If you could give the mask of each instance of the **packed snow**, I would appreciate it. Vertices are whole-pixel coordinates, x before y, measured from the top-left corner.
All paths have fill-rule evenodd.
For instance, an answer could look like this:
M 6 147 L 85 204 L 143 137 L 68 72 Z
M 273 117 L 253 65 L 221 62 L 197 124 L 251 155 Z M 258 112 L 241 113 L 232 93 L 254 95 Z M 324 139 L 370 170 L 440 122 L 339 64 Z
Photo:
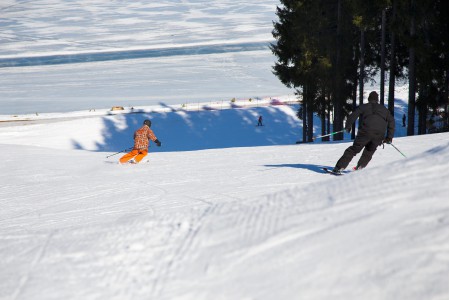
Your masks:
M 295 115 L 299 105 L 268 76 L 273 59 L 267 50 L 56 65 L 0 68 L 0 152 L 4 158 L 0 168 L 0 299 L 23 300 L 74 299 L 171 299 L 218 299 L 397 300 L 449 300 L 449 211 L 447 179 L 449 175 L 449 133 L 407 137 L 400 117 L 406 112 L 406 86 L 398 87 L 395 111 L 396 133 L 392 145 L 380 146 L 366 169 L 335 176 L 324 173 L 321 167 L 332 167 L 351 143 L 347 133 L 345 141 L 301 143 L 302 123 Z M 4 0 L 1 9 L 9 39 L 0 49 L 1 58 L 36 56 L 130 49 L 194 46 L 226 40 L 238 43 L 268 41 L 276 1 L 266 0 L 237 4 L 228 0 L 200 1 L 160 1 L 156 4 L 94 1 L 22 1 Z M 152 129 L 162 143 L 161 148 L 151 144 L 148 156 L 139 165 L 119 165 L 120 151 L 132 146 L 132 133 L 148 118 L 153 121 Z M 152 74 L 163 82 L 154 92 L 168 101 L 136 101 L 149 95 L 147 72 L 150 65 L 164 71 L 169 61 L 171 74 Z M 234 73 L 227 77 L 215 69 L 220 60 L 235 66 Z M 177 101 L 177 87 L 199 101 Z M 266 95 L 255 94 L 244 87 L 262 83 Z M 169 32 L 179 30 L 179 43 L 172 43 Z M 49 38 L 45 40 L 23 39 L 27 34 Z M 136 100 L 133 104 L 117 100 L 124 95 Z M 226 88 L 236 93 L 237 101 L 231 102 Z M 124 105 L 124 111 L 110 111 L 112 105 Z M 316 117 L 314 132 L 320 134 L 319 121 Z M 261 114 L 265 126 L 255 126 Z M 146 31 L 156 23 L 159 31 Z M 221 99 L 219 87 L 228 99 Z
M 449 206 L 447 202 L 449 166 L 448 133 L 396 138 L 393 143 L 407 158 L 390 146 L 379 148 L 368 168 L 338 177 L 323 173 L 320 167 L 332 167 L 350 142 L 294 144 L 294 132 L 299 133 L 299 120 L 293 118 L 294 106 L 268 106 L 207 111 L 123 114 L 70 119 L 56 119 L 48 123 L 6 122 L 0 129 L 0 150 L 4 157 L 0 176 L 2 207 L 0 214 L 1 261 L 0 294 L 2 299 L 356 299 L 448 299 L 449 251 Z M 149 155 L 140 165 L 120 165 L 116 162 L 122 153 L 107 158 L 131 141 L 132 131 L 139 127 L 145 118 L 153 119 L 153 130 L 162 143 L 162 147 L 151 146 Z M 255 116 L 251 123 L 244 120 L 261 113 L 266 116 L 265 126 L 257 128 Z M 212 135 L 217 146 L 206 142 Z M 170 124 L 177 124 L 178 130 L 170 129 Z

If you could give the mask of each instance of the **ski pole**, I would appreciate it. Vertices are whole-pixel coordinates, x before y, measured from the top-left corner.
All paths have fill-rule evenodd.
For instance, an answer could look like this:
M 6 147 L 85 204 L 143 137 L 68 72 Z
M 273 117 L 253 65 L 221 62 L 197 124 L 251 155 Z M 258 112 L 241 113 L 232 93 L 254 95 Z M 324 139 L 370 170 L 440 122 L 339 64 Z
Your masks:
M 342 131 L 333 132 L 329 134 L 316 137 L 311 138 L 314 140 L 316 139 L 325 137 L 333 135 L 339 133 L 346 131 L 344 130 L 340 130 Z
M 124 152 L 127 151 L 131 150 L 133 147 L 129 147 L 131 148 L 127 148 L 123 150 L 113 154 L 106 156 L 106 158 L 112 157 L 113 156 Z
M 406 158 L 406 156 L 392 143 L 389 144 L 394 147 L 400 154 Z

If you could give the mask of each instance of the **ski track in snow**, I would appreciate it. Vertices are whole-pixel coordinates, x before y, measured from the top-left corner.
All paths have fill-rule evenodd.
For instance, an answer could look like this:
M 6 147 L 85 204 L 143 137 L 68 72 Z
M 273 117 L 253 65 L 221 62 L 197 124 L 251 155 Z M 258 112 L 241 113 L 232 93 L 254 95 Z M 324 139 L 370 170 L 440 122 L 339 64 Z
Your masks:
M 11 124 L 0 129 L 1 151 L 9 154 L 2 167 L 8 171 L 1 174 L 0 196 L 2 200 L 0 213 L 1 239 L 0 254 L 5 257 L 3 269 L 8 271 L 0 275 L 0 292 L 18 299 L 35 299 L 34 293 L 38 288 L 43 299 L 127 299 L 153 297 L 160 299 L 179 298 L 181 294 L 186 299 L 210 299 L 210 291 L 220 290 L 224 300 L 247 296 L 263 299 L 281 298 L 285 285 L 289 286 L 284 295 L 305 290 L 316 299 L 353 293 L 341 289 L 335 281 L 324 282 L 317 279 L 324 274 L 308 266 L 307 261 L 314 258 L 313 251 L 321 251 L 324 257 L 334 258 L 334 253 L 315 248 L 314 241 L 322 240 L 323 236 L 346 235 L 345 230 L 381 217 L 398 202 L 417 197 L 420 180 L 410 180 L 410 176 L 422 179 L 423 185 L 436 179 L 433 172 L 420 172 L 426 168 L 420 156 L 430 157 L 441 152 L 447 140 L 445 134 L 394 139 L 395 144 L 411 158 L 406 160 L 391 147 L 379 148 L 368 169 L 335 178 L 321 172 L 321 166 L 332 167 L 348 145 L 344 143 L 285 145 L 254 147 L 258 143 L 266 143 L 284 131 L 284 136 L 276 141 L 286 144 L 293 139 L 298 121 L 291 120 L 293 107 L 267 107 L 240 110 L 183 114 L 182 122 L 195 121 L 178 132 L 164 131 L 173 119 L 180 120 L 177 113 L 151 115 L 166 152 L 151 147 L 146 164 L 121 166 L 116 163 L 120 155 L 105 159 L 106 153 L 71 150 L 74 146 L 87 150 L 108 140 L 104 147 L 121 148 L 122 144 L 113 144 L 132 133 L 132 129 L 148 116 L 123 115 L 102 117 L 62 119 L 46 124 Z M 210 145 L 199 141 L 228 137 L 227 146 L 247 145 L 241 141 L 254 143 L 252 147 L 247 147 L 181 152 L 176 147 L 203 149 Z M 245 120 L 262 113 L 272 122 L 261 131 Z M 296 283 L 289 274 L 297 268 L 311 275 Z M 359 258 L 364 250 L 376 260 L 378 255 L 365 247 L 358 251 L 349 248 L 349 255 Z M 422 192 L 421 198 L 442 193 L 445 187 L 441 185 L 434 190 Z M 446 172 L 444 159 L 433 167 L 437 172 Z M 257 287 L 244 283 L 247 277 L 261 280 Z M 346 249 L 330 238 L 328 249 Z M 436 251 L 439 259 L 445 259 L 438 246 L 432 245 L 429 251 Z M 359 270 L 347 275 L 348 280 L 357 278 Z M 348 193 L 348 184 L 360 189 Z M 262 266 L 266 260 L 271 262 L 268 270 Z M 401 266 L 397 266 L 390 271 L 398 274 Z M 440 218 L 444 224 L 448 216 L 443 214 Z M 373 265 L 375 277 L 381 272 Z M 349 239 L 346 244 L 359 247 Z M 235 127 L 216 124 L 230 124 L 230 119 Z M 289 120 L 287 126 L 278 120 Z M 196 137 L 203 130 L 201 138 Z
M 434 300 L 446 292 L 444 280 L 434 280 L 444 276 L 449 258 L 447 254 L 447 231 L 441 229 L 449 222 L 449 207 L 438 199 L 447 193 L 446 185 L 438 185 L 428 189 L 428 183 L 448 176 L 446 134 L 420 137 L 419 148 L 416 143 L 417 137 L 396 139 L 396 143 L 412 158 L 404 159 L 391 148 L 379 149 L 368 169 L 337 177 L 318 173 L 311 163 L 320 159 L 323 165 L 332 165 L 349 144 L 343 143 L 206 150 L 189 152 L 149 153 L 148 163 L 132 166 L 103 163 L 105 154 L 70 150 L 64 152 L 28 146 L 0 145 L 3 153 L 20 153 L 22 164 L 18 167 L 15 158 L 5 162 L 5 169 L 14 170 L 14 176 L 0 174 L 2 209 L 0 213 L 2 270 L 0 292 L 12 299 L 35 299 L 39 288 L 39 299 L 139 299 L 151 297 L 159 299 L 208 299 L 219 290 L 223 300 L 250 297 L 263 299 L 286 298 L 297 293 L 309 294 L 311 299 L 389 299 L 390 292 L 402 299 L 422 299 L 428 292 L 425 287 L 435 285 Z M 391 282 L 413 282 L 417 288 L 399 292 Z M 244 280 L 259 277 L 257 286 Z M 432 172 L 422 172 L 429 166 L 429 158 L 433 163 Z M 301 280 L 293 280 L 296 276 L 297 270 L 301 270 Z M 409 216 L 408 209 L 420 211 Z M 377 282 L 372 287 L 365 282 Z M 435 239 L 429 239 L 429 231 Z
M 54 120 L 37 113 L 31 122 L 2 123 L 0 130 L 0 151 L 3 155 L 0 176 L 0 299 L 25 300 L 95 299 L 222 300 L 234 299 L 381 300 L 448 300 L 449 267 L 449 207 L 447 203 L 449 167 L 448 134 L 395 138 L 394 143 L 408 156 L 407 160 L 391 147 L 379 148 L 367 169 L 337 177 L 321 173 L 320 167 L 332 167 L 349 144 L 344 142 L 293 145 L 301 131 L 292 107 L 259 107 L 242 110 L 132 114 L 102 117 L 76 113 Z M 276 3 L 270 0 L 239 4 L 224 0 L 212 2 L 207 6 L 191 2 L 131 3 L 95 1 L 88 5 L 77 0 L 68 7 L 64 2 L 7 1 L 1 15 L 17 26 L 3 35 L 5 42 L 0 54 L 4 58 L 69 54 L 95 53 L 141 49 L 188 47 L 193 50 L 218 44 L 263 43 L 272 39 L 271 32 Z M 262 96 L 289 92 L 270 72 L 274 59 L 269 50 L 228 53 L 1 69 L 1 101 L 10 113 L 83 110 L 114 105 L 133 106 L 172 101 L 178 103 L 246 97 Z M 128 147 L 134 128 L 149 116 L 163 144 L 162 150 L 150 148 L 148 163 L 132 166 L 122 166 L 115 163 L 120 155 L 105 159 L 106 154 Z M 399 119 L 406 108 L 405 101 L 396 99 L 397 136 L 406 135 Z M 254 121 L 262 113 L 268 126 L 254 130 Z M 397 97 L 405 99 L 406 90 L 398 90 Z

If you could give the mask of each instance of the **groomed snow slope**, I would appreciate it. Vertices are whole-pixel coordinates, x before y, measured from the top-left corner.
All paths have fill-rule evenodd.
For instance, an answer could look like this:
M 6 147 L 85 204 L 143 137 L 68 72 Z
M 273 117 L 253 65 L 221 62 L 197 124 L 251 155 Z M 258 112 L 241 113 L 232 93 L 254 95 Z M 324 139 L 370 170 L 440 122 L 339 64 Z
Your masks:
M 123 55 L 136 49 L 189 50 L 189 55 L 0 69 L 1 121 L 9 120 L 11 114 L 38 113 L 41 120 L 46 112 L 71 112 L 53 119 L 35 122 L 0 122 L 0 266 L 0 299 L 15 300 L 97 300 L 248 299 L 355 300 L 445 300 L 449 299 L 447 280 L 449 274 L 448 133 L 395 139 L 394 144 L 410 158 L 405 159 L 391 146 L 378 150 L 367 169 L 340 177 L 320 173 L 320 166 L 332 167 L 349 143 L 308 144 L 294 145 L 301 133 L 300 123 L 286 107 L 190 113 L 138 114 L 87 118 L 71 111 L 109 108 L 114 105 L 135 106 L 188 103 L 286 95 L 292 93 L 270 72 L 275 59 L 268 48 L 261 50 L 196 55 L 195 49 L 269 43 L 277 1 L 271 0 L 238 2 L 227 0 L 208 1 L 207 7 L 197 0 L 131 1 L 33 1 L 3 0 L 0 10 L 5 21 L 0 60 L 64 54 L 82 55 L 117 51 Z M 149 162 L 134 166 L 116 165 L 118 156 L 104 157 L 129 146 L 133 130 L 147 117 L 154 121 L 154 130 L 163 143 L 162 148 L 150 147 Z M 396 99 L 396 115 L 399 119 L 406 110 L 405 102 Z M 264 114 L 265 128 L 254 127 L 258 114 Z M 401 87 L 395 96 L 405 100 L 409 92 Z M 398 118 L 396 137 L 405 133 Z
M 447 201 L 449 164 L 449 134 L 443 134 L 398 138 L 393 143 L 410 158 L 404 159 L 391 145 L 377 151 L 368 169 L 338 177 L 321 173 L 320 166 L 333 166 L 349 143 L 342 143 L 260 146 L 180 152 L 150 152 L 147 164 L 121 166 L 116 163 L 117 156 L 105 159 L 110 152 L 89 152 L 54 146 L 36 147 L 45 132 L 57 142 L 62 135 L 55 128 L 64 121 L 32 126 L 36 136 L 28 135 L 19 146 L 12 143 L 27 126 L 9 127 L 10 136 L 2 127 L 0 151 L 3 157 L 0 193 L 0 299 L 280 299 L 448 299 L 449 257 L 449 205 Z M 69 121 L 76 130 L 95 130 L 86 119 Z

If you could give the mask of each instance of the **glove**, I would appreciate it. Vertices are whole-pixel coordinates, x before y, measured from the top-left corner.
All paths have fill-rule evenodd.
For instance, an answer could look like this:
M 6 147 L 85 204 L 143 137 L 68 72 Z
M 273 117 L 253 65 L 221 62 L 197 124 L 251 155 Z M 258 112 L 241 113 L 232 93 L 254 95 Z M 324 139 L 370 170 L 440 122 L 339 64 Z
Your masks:
M 161 142 L 157 139 L 154 141 L 159 148 L 161 146 Z
M 392 142 L 392 138 L 386 137 L 383 141 L 383 143 L 391 144 Z
M 347 127 L 349 128 L 345 128 L 345 131 L 348 133 L 352 132 L 351 131 L 351 127 Z

